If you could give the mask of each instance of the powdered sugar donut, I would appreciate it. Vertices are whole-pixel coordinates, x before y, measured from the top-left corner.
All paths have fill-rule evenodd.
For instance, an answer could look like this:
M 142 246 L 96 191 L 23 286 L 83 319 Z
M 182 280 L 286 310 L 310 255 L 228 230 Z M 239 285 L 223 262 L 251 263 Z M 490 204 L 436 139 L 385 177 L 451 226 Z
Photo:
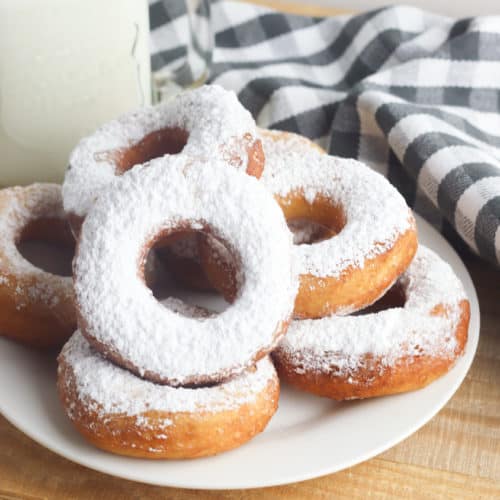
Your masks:
M 74 264 L 74 284 L 80 329 L 87 339 L 110 359 L 146 378 L 171 385 L 197 385 L 217 382 L 240 373 L 271 350 L 285 332 L 292 310 L 297 285 L 291 258 L 291 236 L 282 213 L 270 194 L 256 179 L 228 168 L 224 162 L 201 160 L 178 155 L 163 157 L 128 172 L 116 180 L 111 188 L 102 194 L 87 216 L 82 228 Z M 213 235 L 226 242 L 238 264 L 239 291 L 235 303 L 217 317 L 200 320 L 180 317 L 162 307 L 144 284 L 141 276 L 144 259 L 151 247 L 160 239 L 184 230 L 194 230 Z
M 80 333 L 76 332 L 63 349 L 59 357 L 58 380 L 58 390 L 66 413 L 79 432 L 95 446 L 117 454 L 147 458 L 193 458 L 216 454 L 239 446 L 262 431 L 278 408 L 279 382 L 273 365 L 268 356 L 259 361 L 254 368 L 229 381 L 216 386 L 201 388 L 173 388 L 146 381 L 113 364 L 92 348 Z
M 300 287 L 295 303 L 294 313 L 296 318 L 315 318 L 333 314 L 347 314 L 365 307 L 377 300 L 395 281 L 411 262 L 417 248 L 417 239 L 414 219 L 403 198 L 391 184 L 383 177 L 357 161 L 312 153 L 306 154 L 291 153 L 268 157 L 262 182 L 274 195 L 289 223 L 307 220 L 329 229 L 330 233 L 322 234 L 327 239 L 309 244 L 295 245 L 293 251 L 294 260 L 300 275 Z M 214 287 L 224 293 L 227 300 L 231 301 L 234 295 L 234 289 L 228 289 L 227 283 L 231 281 L 217 263 L 221 258 L 205 248 L 201 253 L 203 266 Z
M 287 155 L 274 155 L 263 182 L 274 194 L 284 213 L 287 220 L 308 219 L 327 227 L 337 233 L 334 237 L 309 245 L 295 245 L 294 256 L 301 274 L 299 291 L 295 305 L 295 316 L 301 318 L 314 318 L 332 314 L 347 314 L 365 307 L 379 298 L 408 266 L 418 246 L 414 219 L 403 198 L 387 180 L 361 163 L 354 160 L 316 154 L 305 156 L 294 153 Z
M 420 246 L 416 256 L 408 269 L 398 281 L 394 292 L 401 294 L 402 305 L 377 312 L 345 317 L 335 316 L 312 320 L 300 320 L 292 322 L 287 335 L 273 354 L 280 378 L 301 389 L 319 395 L 339 400 L 379 396 L 413 390 L 423 387 L 448 371 L 463 352 L 467 339 L 469 316 L 469 304 L 462 285 L 450 266 L 429 249 Z
M 174 99 L 153 107 L 147 107 L 125 115 L 102 126 L 93 134 L 81 140 L 71 154 L 63 186 L 64 207 L 68 214 L 73 227 L 77 230 L 86 214 L 98 196 L 114 178 L 136 165 L 166 154 L 176 154 L 182 152 L 191 155 L 223 159 L 234 167 L 256 177 L 261 177 L 264 161 L 261 143 L 257 136 L 255 123 L 249 112 L 239 103 L 235 94 L 216 85 L 208 85 L 180 94 Z
M 35 266 L 23 257 L 17 247 L 20 242 L 34 239 L 57 243 L 72 248 L 74 243 L 62 206 L 60 186 L 55 184 L 33 184 L 26 187 L 14 187 L 0 190 L 0 334 L 35 347 L 52 347 L 62 345 L 69 337 L 76 327 L 71 277 L 65 277 L 49 273 Z

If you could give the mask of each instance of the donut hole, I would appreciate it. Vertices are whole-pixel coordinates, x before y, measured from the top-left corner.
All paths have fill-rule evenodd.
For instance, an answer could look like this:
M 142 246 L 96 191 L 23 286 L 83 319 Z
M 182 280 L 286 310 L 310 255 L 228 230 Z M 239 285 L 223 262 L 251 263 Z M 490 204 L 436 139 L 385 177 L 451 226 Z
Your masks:
M 236 299 L 239 291 L 243 282 L 243 277 L 237 270 L 241 268 L 236 257 L 226 242 L 212 234 L 210 235 L 204 234 L 200 241 L 200 260 L 208 280 L 222 295 L 229 303 L 233 303 Z
M 333 203 L 330 199 L 323 195 L 317 194 L 312 203 L 303 192 L 299 191 L 289 194 L 283 197 L 278 196 L 277 200 L 283 211 L 289 227 L 294 235 L 294 243 L 298 245 L 303 244 L 312 244 L 317 243 L 335 236 L 342 230 L 346 223 L 346 218 L 343 208 L 338 204 Z
M 39 218 L 30 222 L 22 229 L 16 242 L 16 246 L 19 252 L 25 259 L 36 267 L 46 272 L 57 275 L 67 277 L 72 275 L 72 261 L 75 251 L 75 242 L 71 232 L 70 227 L 67 221 L 59 218 Z
M 158 301 L 169 308 L 172 301 L 166 299 L 177 299 L 188 305 L 202 307 L 216 313 L 224 311 L 230 305 L 224 299 L 222 294 L 213 288 L 207 278 L 200 264 L 198 250 L 198 238 L 206 237 L 206 233 L 198 230 L 192 230 L 188 228 L 183 228 L 156 237 L 146 256 L 144 267 L 142 272 L 145 283 L 151 290 Z M 184 314 L 182 310 L 177 311 Z
M 116 171 L 119 176 L 130 169 L 135 165 L 144 163 L 155 158 L 161 157 L 167 154 L 171 155 L 180 153 L 186 145 L 189 135 L 187 131 L 177 127 L 168 127 L 152 132 L 144 137 L 141 141 L 126 149 L 119 150 L 113 153 L 113 159 L 116 166 Z
M 352 314 L 357 316 L 375 313 L 390 309 L 404 307 L 406 302 L 406 295 L 404 287 L 400 282 L 396 282 L 384 295 L 373 304 L 362 310 Z

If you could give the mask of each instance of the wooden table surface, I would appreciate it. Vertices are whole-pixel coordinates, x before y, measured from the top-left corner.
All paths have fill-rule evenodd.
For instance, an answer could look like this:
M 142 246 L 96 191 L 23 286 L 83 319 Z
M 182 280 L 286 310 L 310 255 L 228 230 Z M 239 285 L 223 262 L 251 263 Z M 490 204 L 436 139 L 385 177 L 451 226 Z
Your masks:
M 0 499 L 116 499 L 134 498 L 141 499 L 176 499 L 215 498 L 234 499 L 275 498 L 290 499 L 392 497 L 403 498 L 500 498 L 500 272 L 465 250 L 461 255 L 472 277 L 478 293 L 481 312 L 481 331 L 478 351 L 471 369 L 464 382 L 452 399 L 429 423 L 405 441 L 375 458 L 344 471 L 320 478 L 290 485 L 256 490 L 234 491 L 200 491 L 155 487 L 111 477 L 72 463 L 43 448 L 21 433 L 0 416 Z M 323 15 L 339 13 L 330 9 L 293 4 L 285 1 L 279 3 L 285 10 L 312 15 Z M 268 0 L 256 0 L 264 5 Z

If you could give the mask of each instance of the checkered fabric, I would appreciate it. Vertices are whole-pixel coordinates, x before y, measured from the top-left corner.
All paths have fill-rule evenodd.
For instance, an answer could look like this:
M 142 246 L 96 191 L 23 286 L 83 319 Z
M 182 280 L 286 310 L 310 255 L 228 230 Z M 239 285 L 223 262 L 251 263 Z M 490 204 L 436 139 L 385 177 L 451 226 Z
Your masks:
M 383 174 L 401 191 L 409 204 L 453 241 L 455 232 L 476 252 L 491 262 L 500 264 L 500 16 L 455 20 L 406 6 L 382 8 L 358 15 L 327 18 L 313 18 L 288 15 L 254 5 L 229 1 L 212 3 L 212 21 L 215 34 L 215 46 L 210 80 L 236 92 L 243 105 L 251 111 L 260 126 L 281 129 L 305 135 L 327 147 L 330 154 L 357 158 Z M 154 1 L 150 3 L 152 60 L 153 70 L 159 71 L 183 51 L 172 38 L 172 27 L 184 21 L 181 9 L 173 13 L 166 5 L 178 5 L 184 2 Z

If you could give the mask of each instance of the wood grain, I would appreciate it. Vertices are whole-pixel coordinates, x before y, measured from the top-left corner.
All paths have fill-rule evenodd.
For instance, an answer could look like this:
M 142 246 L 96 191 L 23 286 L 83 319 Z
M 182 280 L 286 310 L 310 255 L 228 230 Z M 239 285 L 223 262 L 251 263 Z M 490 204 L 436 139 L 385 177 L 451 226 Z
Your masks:
M 69 462 L 36 444 L 0 417 L 0 499 L 96 499 L 109 500 L 130 498 L 191 500 L 199 498 L 241 500 L 269 498 L 275 499 L 374 498 L 432 498 L 457 499 L 500 498 L 500 271 L 493 268 L 465 250 L 461 253 L 478 292 L 481 311 L 481 333 L 478 351 L 471 369 L 460 389 L 442 411 L 424 427 L 402 443 L 372 460 L 338 473 L 305 482 L 267 489 L 240 491 L 202 491 L 155 487 L 111 477 Z M 276 6 L 293 13 L 320 16 L 338 14 L 339 10 L 281 1 L 255 0 L 256 3 Z

